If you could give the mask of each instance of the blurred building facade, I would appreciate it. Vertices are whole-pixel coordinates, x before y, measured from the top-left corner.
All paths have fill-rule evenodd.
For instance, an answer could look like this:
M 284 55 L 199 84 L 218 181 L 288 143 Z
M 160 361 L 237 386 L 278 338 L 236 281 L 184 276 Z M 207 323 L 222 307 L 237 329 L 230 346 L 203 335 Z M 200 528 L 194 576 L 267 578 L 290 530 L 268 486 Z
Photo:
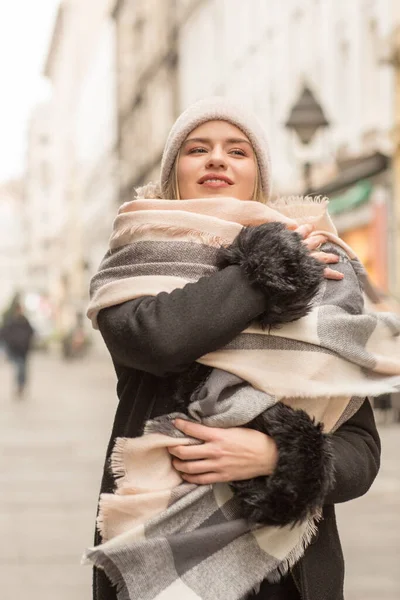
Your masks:
M 393 114 L 396 72 L 398 76 L 398 120 L 400 124 L 400 73 L 381 61 L 382 40 L 392 36 L 397 3 L 392 0 L 355 0 L 350 3 L 316 0 L 252 0 L 250 8 L 240 0 L 62 0 L 44 69 L 53 86 L 52 102 L 42 127 L 50 121 L 51 173 L 43 199 L 49 234 L 47 239 L 48 283 L 58 314 L 60 328 L 69 326 L 76 313 L 85 309 L 89 279 L 105 251 L 117 205 L 132 198 L 136 187 L 157 178 L 162 152 L 168 131 L 178 114 L 192 102 L 207 95 L 219 94 L 248 103 L 262 121 L 270 137 L 275 195 L 304 192 L 303 163 L 311 163 L 312 191 L 332 197 L 330 208 L 341 235 L 352 245 L 381 289 L 400 292 L 400 208 L 400 146 L 393 143 Z M 311 143 L 305 147 L 284 124 L 305 83 L 311 88 L 329 121 L 329 127 L 317 132 Z M 28 188 L 32 203 L 40 176 L 39 159 L 33 169 L 36 128 L 32 132 L 27 171 L 36 173 Z M 397 164 L 397 184 L 391 166 Z
M 49 292 L 56 317 L 57 328 L 62 332 L 68 331 L 75 323 L 78 314 L 84 311 L 87 301 L 87 287 L 88 271 L 96 268 L 104 249 L 104 242 L 107 236 L 105 224 L 112 218 L 115 200 L 115 143 L 116 137 L 115 108 L 114 27 L 110 12 L 114 2 L 110 0 L 65 0 L 60 3 L 49 48 L 44 71 L 52 86 L 51 115 L 51 129 L 52 149 L 51 208 L 49 217 L 48 264 L 50 273 Z M 100 237 L 102 250 L 98 250 Z
M 104 1 L 96 3 L 95 22 L 92 11 L 88 10 L 87 17 L 91 35 L 90 46 L 86 50 L 86 63 L 83 68 L 77 98 L 77 107 L 74 128 L 76 177 L 77 210 L 80 214 L 81 226 L 80 234 L 81 238 L 79 263 L 81 270 L 79 303 L 85 308 L 88 292 L 87 288 L 88 278 L 97 268 L 106 251 L 106 242 L 115 213 L 118 182 L 116 98 L 116 37 L 115 24 L 111 14 L 112 3 Z
M 392 134 L 392 138 L 394 147 L 393 158 L 394 209 L 393 214 L 393 228 L 395 233 L 394 256 L 394 267 L 396 276 L 395 294 L 400 303 L 400 4 L 396 0 L 392 0 L 392 19 L 393 27 L 387 39 L 385 58 L 387 63 L 392 67 L 394 79 L 394 116 Z
M 51 115 L 51 104 L 43 104 L 36 107 L 33 113 L 29 124 L 24 189 L 24 210 L 29 217 L 25 222 L 25 241 L 27 284 L 30 291 L 37 293 L 47 293 L 49 289 L 52 278 L 51 272 L 52 266 L 48 253 L 52 237 L 51 225 L 52 197 L 51 191 L 52 183 L 52 138 Z
M 27 281 L 25 241 L 24 231 L 29 217 L 24 207 L 23 198 L 23 182 L 19 180 L 11 180 L 0 184 L 0 307 L 0 315 L 7 308 L 12 298 L 17 293 L 25 289 Z
M 121 203 L 132 199 L 135 187 L 157 178 L 163 149 L 170 127 L 179 113 L 178 44 L 180 29 L 196 8 L 203 1 L 195 0 L 117 0 L 113 14 L 116 23 L 117 41 L 117 74 L 119 190 L 119 199 Z

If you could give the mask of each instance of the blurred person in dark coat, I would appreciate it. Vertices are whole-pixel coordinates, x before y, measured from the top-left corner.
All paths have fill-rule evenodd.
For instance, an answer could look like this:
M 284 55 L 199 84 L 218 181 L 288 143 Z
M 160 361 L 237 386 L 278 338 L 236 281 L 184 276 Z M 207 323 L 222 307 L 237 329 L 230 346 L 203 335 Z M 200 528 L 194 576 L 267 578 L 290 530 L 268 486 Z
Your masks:
M 26 387 L 27 379 L 27 363 L 32 344 L 34 334 L 34 330 L 24 313 L 21 304 L 17 303 L 13 308 L 6 316 L 0 333 L 0 337 L 5 348 L 8 358 L 15 368 L 15 395 L 20 399 L 23 395 Z
M 387 393 L 378 396 L 374 398 L 374 402 L 373 403 L 374 409 L 378 410 L 382 415 L 382 422 L 387 423 L 391 415 L 392 403 L 391 394 Z

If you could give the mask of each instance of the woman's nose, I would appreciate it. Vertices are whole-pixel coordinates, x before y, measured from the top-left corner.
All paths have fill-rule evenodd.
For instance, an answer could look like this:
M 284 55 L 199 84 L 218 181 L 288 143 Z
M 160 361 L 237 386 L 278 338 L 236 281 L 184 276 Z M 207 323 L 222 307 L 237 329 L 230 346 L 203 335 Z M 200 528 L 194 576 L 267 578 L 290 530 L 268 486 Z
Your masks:
M 217 148 L 214 148 L 210 153 L 208 156 L 206 168 L 226 167 L 226 160 L 224 154 L 222 150 Z

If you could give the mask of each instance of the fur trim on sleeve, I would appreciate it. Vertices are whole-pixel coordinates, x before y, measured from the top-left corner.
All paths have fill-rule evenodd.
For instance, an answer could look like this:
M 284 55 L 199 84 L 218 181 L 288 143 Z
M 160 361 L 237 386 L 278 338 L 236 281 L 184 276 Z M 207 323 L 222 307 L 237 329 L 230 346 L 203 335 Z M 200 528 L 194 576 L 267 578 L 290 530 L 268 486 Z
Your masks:
M 273 222 L 260 225 L 243 228 L 231 245 L 219 249 L 217 257 L 217 266 L 221 268 L 236 264 L 242 267 L 250 282 L 262 289 L 265 295 L 266 305 L 264 313 L 258 318 L 258 322 L 264 327 L 296 320 L 306 315 L 311 307 L 311 301 L 318 289 L 323 277 L 324 266 L 311 256 L 299 234 L 288 230 L 282 223 Z
M 322 432 L 322 424 L 316 424 L 303 410 L 294 410 L 282 403 L 278 403 L 251 422 L 248 426 L 270 436 L 275 440 L 278 450 L 278 463 L 272 475 L 234 482 L 230 484 L 241 505 L 243 516 L 252 523 L 261 523 L 269 525 L 282 526 L 303 521 L 322 507 L 325 497 L 334 484 L 334 468 L 330 437 Z

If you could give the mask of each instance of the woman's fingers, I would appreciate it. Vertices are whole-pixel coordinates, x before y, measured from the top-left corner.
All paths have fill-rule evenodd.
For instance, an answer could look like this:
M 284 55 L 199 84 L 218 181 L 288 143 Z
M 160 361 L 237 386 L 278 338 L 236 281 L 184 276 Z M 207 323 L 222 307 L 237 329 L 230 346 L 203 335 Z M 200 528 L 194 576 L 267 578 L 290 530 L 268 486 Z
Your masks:
M 280 222 L 284 223 L 288 229 L 292 230 L 296 230 L 298 227 L 296 221 L 282 214 L 280 214 L 279 218 Z
M 303 239 L 303 242 L 307 247 L 310 251 L 318 249 L 320 246 L 328 241 L 327 237 L 321 234 L 317 234 L 319 235 L 311 235 L 305 239 Z
M 190 437 L 196 438 L 200 440 L 206 441 L 210 441 L 218 438 L 218 432 L 217 428 L 210 427 L 184 420 L 185 419 L 176 419 L 174 422 L 175 427 Z
M 335 264 L 339 262 L 339 257 L 335 254 L 330 253 L 326 253 L 322 251 L 318 252 L 312 252 L 311 255 L 312 256 L 317 260 L 325 264 Z
M 303 225 L 296 230 L 303 238 L 303 242 L 311 252 L 311 256 L 323 264 L 337 264 L 340 259 L 336 254 L 319 251 L 311 251 L 318 249 L 320 246 L 328 241 L 327 237 L 321 234 L 315 235 L 316 236 L 310 235 L 310 226 L 312 232 L 312 226 Z M 345 277 L 343 274 L 328 267 L 324 271 L 324 278 L 332 280 L 341 280 Z
M 304 239 L 308 237 L 314 230 L 315 229 L 314 225 L 310 224 L 305 224 L 298 227 L 294 230 L 297 233 Z
M 324 276 L 326 279 L 335 280 L 342 280 L 344 277 L 345 276 L 341 273 L 328 267 L 324 269 Z
M 181 445 L 168 448 L 170 454 L 177 458 L 181 460 L 200 460 L 206 458 L 212 457 L 212 451 L 208 443 L 203 444 L 187 445 Z
M 230 480 L 226 476 L 222 476 L 218 473 L 214 473 L 210 472 L 211 473 L 206 473 L 198 475 L 182 474 L 182 477 L 186 482 L 198 485 L 202 485 L 213 484 L 223 482 L 227 482 Z
M 217 467 L 214 461 L 208 460 L 187 461 L 183 461 L 178 459 L 173 459 L 172 463 L 175 469 L 179 472 L 183 474 L 190 474 L 194 475 L 207 473 L 215 471 Z

